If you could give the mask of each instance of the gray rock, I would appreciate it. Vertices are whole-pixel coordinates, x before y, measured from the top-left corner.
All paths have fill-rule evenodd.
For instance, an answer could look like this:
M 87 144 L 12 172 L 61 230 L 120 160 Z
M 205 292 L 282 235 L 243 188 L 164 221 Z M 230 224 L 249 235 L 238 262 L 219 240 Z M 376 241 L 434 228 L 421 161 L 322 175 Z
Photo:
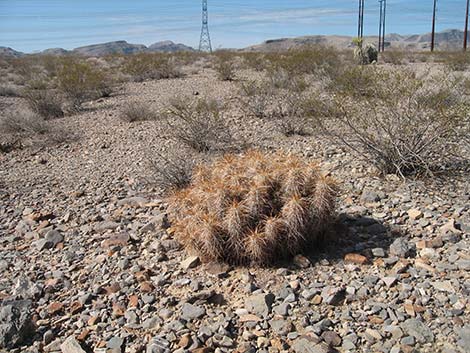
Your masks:
M 319 340 L 309 336 L 302 336 L 297 338 L 292 346 L 293 352 L 298 353 L 328 353 L 330 350 L 327 344 L 318 344 Z
M 321 295 L 323 299 L 323 302 L 330 305 L 337 305 L 341 303 L 345 298 L 346 292 L 343 288 L 327 286 L 327 287 L 323 288 Z
M 285 336 L 290 332 L 292 331 L 293 327 L 291 322 L 287 320 L 270 320 L 270 325 L 272 329 L 276 334 L 281 336 Z
M 415 338 L 412 336 L 405 336 L 407 337 L 403 337 L 400 342 L 401 342 L 401 344 L 409 346 L 414 346 L 415 344 Z
M 40 239 L 34 243 L 39 251 L 43 250 L 44 249 L 49 249 L 54 248 L 57 244 L 62 243 L 64 239 L 60 232 L 56 230 L 50 230 L 45 236 L 44 238 Z
M 393 243 L 390 245 L 390 249 L 389 252 L 391 256 L 396 256 L 402 258 L 408 257 L 411 253 L 412 252 L 412 248 L 410 244 L 405 238 L 401 237 L 396 239 L 395 239 Z
M 270 293 L 268 294 L 261 294 L 253 295 L 249 297 L 245 300 L 245 307 L 249 312 L 257 315 L 263 317 L 267 317 L 271 311 L 272 305 L 276 297 Z
M 470 326 L 466 325 L 461 329 L 457 331 L 459 338 L 457 344 L 461 347 L 464 352 L 470 352 Z
M 188 303 L 184 303 L 182 307 L 181 312 L 181 318 L 187 321 L 189 321 L 203 317 L 205 315 L 206 311 L 205 309 L 199 306 L 193 305 Z
M 42 291 L 40 287 L 36 285 L 28 278 L 24 276 L 20 276 L 17 280 L 15 284 L 15 286 L 13 290 L 13 296 L 17 298 L 24 299 L 33 299 L 40 295 Z
M 455 263 L 460 270 L 470 271 L 470 260 L 464 259 L 460 259 Z
M 363 203 L 374 203 L 380 201 L 381 197 L 380 196 L 377 192 L 374 191 L 369 189 L 364 189 L 361 195 L 360 200 Z
M 146 353 L 169 353 L 170 351 L 169 346 L 170 348 L 170 342 L 167 340 L 163 338 L 159 337 L 153 337 L 149 344 L 147 345 L 146 349 Z
M 423 322 L 418 319 L 409 319 L 404 322 L 401 325 L 402 330 L 407 334 L 414 337 L 418 342 L 422 343 L 433 342 L 434 340 L 434 336 L 430 328 L 423 323 Z
M 124 341 L 122 338 L 115 336 L 108 341 L 107 342 L 107 346 L 109 353 L 120 353 L 122 350 L 122 346 L 124 342 Z
M 71 336 L 70 336 L 62 343 L 60 347 L 62 353 L 86 353 L 82 348 L 78 342 L 73 335 Z
M 372 254 L 376 257 L 385 257 L 385 253 L 383 248 L 375 248 L 373 249 L 372 250 Z
M 32 322 L 31 309 L 32 302 L 29 300 L 20 300 L 18 301 L 4 302 L 0 309 L 0 348 L 12 349 L 21 345 L 32 339 L 35 333 L 35 328 Z
M 188 269 L 196 267 L 200 262 L 200 260 L 198 256 L 191 256 L 181 262 L 181 266 L 183 269 L 183 270 L 187 271 Z
M 273 308 L 274 313 L 275 313 L 282 316 L 287 316 L 288 314 L 288 312 L 291 306 L 289 303 L 283 303 Z

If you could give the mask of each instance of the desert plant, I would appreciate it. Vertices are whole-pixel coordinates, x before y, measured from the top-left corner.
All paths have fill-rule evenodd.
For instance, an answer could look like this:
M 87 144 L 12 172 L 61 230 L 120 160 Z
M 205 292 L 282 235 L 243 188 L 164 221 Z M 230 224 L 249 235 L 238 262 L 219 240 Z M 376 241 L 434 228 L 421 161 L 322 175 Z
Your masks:
M 51 90 L 43 89 L 39 90 L 28 88 L 23 91 L 22 95 L 26 100 L 30 109 L 46 119 L 50 119 L 63 117 L 64 113 L 62 109 L 62 99 L 58 94 Z
M 292 135 L 306 136 L 310 134 L 309 129 L 311 125 L 311 121 L 307 117 L 301 116 L 297 116 L 288 116 L 276 120 L 276 124 L 280 132 L 286 136 L 294 136 Z
M 377 61 L 378 57 L 378 52 L 374 45 L 370 43 L 364 43 L 363 38 L 356 38 L 352 40 L 355 46 L 354 51 L 354 57 L 358 64 L 363 65 L 367 65 Z
M 405 54 L 402 50 L 394 49 L 395 50 L 390 50 L 386 51 L 381 54 L 382 58 L 382 59 L 385 63 L 389 63 L 395 65 L 401 65 L 405 63 L 406 58 Z M 408 55 L 409 58 L 412 55 Z
M 240 96 L 241 105 L 242 109 L 248 114 L 252 115 L 259 118 L 264 118 L 268 116 L 268 110 L 274 93 L 270 86 L 266 83 L 258 83 L 254 81 L 250 81 L 248 82 L 242 83 L 239 98 Z
M 430 175 L 435 170 L 443 167 L 457 154 L 459 137 L 457 131 L 463 132 L 469 108 L 456 88 L 456 83 L 454 79 L 441 76 L 418 75 L 408 70 L 401 71 L 385 71 L 381 73 L 382 83 L 380 89 L 363 98 L 337 94 L 329 104 L 335 105 L 334 109 L 323 109 L 327 112 L 334 111 L 335 115 L 324 117 L 315 117 L 315 122 L 327 136 L 332 137 L 373 164 L 384 174 L 395 173 L 403 177 L 425 173 Z
M 382 78 L 382 74 L 386 75 L 386 71 L 379 69 L 374 66 L 349 66 L 342 68 L 338 68 L 338 74 L 331 78 L 327 84 L 327 89 L 332 92 L 357 98 L 372 97 L 382 94 L 382 90 L 383 86 L 381 82 Z
M 221 104 L 215 100 L 207 99 L 196 99 L 189 97 L 178 97 L 171 100 L 166 114 L 167 122 L 170 127 L 170 131 L 171 137 L 177 140 L 199 152 L 218 151 L 233 147 L 234 140 L 230 130 L 223 118 L 223 108 Z
M 1 85 L 0 86 L 0 96 L 9 97 L 16 97 L 20 96 L 17 86 L 12 85 L 8 84 L 3 84 Z
M 174 193 L 168 198 L 170 219 L 176 239 L 184 245 L 188 252 L 197 254 L 205 261 L 221 261 L 233 264 L 271 264 L 276 260 L 295 255 L 320 239 L 332 220 L 335 206 L 336 188 L 335 183 L 330 179 L 322 176 L 317 166 L 294 156 L 282 154 L 270 155 L 255 151 L 240 155 L 227 155 L 209 165 L 200 165 L 194 172 L 190 186 Z
M 150 161 L 153 176 L 152 178 L 155 183 L 166 191 L 180 189 L 188 186 L 191 180 L 192 172 L 196 165 L 196 161 L 201 159 L 190 150 L 179 147 L 171 147 L 163 152 L 155 152 L 156 158 Z
M 156 119 L 156 112 L 152 108 L 145 104 L 140 102 L 131 102 L 124 107 L 122 111 L 120 116 L 122 120 L 129 122 L 141 121 L 152 120 Z
M 451 71 L 465 71 L 468 67 L 470 63 L 470 55 L 466 52 L 447 52 L 442 54 L 442 58 L 441 60 L 447 68 Z
M 220 80 L 225 81 L 233 81 L 235 78 L 235 67 L 233 59 L 231 53 L 221 52 L 217 54 L 216 59 L 215 69 L 217 73 Z
M 245 53 L 243 54 L 243 58 L 244 62 L 248 68 L 254 69 L 256 71 L 262 71 L 266 69 L 267 67 L 267 60 L 263 53 L 252 52 L 254 53 Z
M 108 96 L 112 89 L 112 82 L 103 71 L 95 68 L 86 62 L 80 61 L 74 58 L 63 58 L 62 65 L 58 73 L 58 88 L 70 99 L 73 110 L 80 110 L 82 105 L 86 101 Z
M 31 111 L 27 110 L 17 110 L 15 111 L 8 111 L 4 112 L 2 116 L 0 116 L 0 132 L 11 134 L 43 134 L 47 133 L 49 129 L 47 124 L 42 117 L 35 113 Z
M 174 58 L 166 54 L 150 53 L 140 53 L 127 57 L 124 66 L 123 71 L 131 76 L 135 82 L 141 82 L 147 80 L 155 80 L 181 77 L 182 73 L 177 66 Z

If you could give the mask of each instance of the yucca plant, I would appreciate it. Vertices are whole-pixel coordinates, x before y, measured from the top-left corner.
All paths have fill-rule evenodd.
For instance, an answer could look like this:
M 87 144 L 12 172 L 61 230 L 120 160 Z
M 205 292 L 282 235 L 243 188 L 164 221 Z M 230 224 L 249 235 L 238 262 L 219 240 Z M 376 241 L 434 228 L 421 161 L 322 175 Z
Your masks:
M 169 212 L 175 237 L 184 245 L 188 252 L 199 255 L 204 261 L 219 261 L 234 264 L 251 264 L 268 265 L 277 260 L 298 254 L 308 245 L 316 242 L 321 237 L 332 220 L 335 206 L 336 186 L 332 179 L 322 176 L 317 165 L 291 155 L 281 154 L 268 155 L 257 151 L 251 151 L 241 155 L 228 154 L 209 165 L 199 166 L 195 171 L 189 186 L 173 193 L 169 198 Z

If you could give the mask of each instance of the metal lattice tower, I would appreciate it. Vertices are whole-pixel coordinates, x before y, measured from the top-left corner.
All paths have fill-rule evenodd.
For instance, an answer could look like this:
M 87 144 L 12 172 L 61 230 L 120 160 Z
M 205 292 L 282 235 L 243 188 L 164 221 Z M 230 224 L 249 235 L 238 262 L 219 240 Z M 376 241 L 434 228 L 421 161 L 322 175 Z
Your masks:
M 208 9 L 207 0 L 202 0 L 202 25 L 201 34 L 200 38 L 199 51 L 210 52 L 212 53 L 212 49 L 208 25 Z

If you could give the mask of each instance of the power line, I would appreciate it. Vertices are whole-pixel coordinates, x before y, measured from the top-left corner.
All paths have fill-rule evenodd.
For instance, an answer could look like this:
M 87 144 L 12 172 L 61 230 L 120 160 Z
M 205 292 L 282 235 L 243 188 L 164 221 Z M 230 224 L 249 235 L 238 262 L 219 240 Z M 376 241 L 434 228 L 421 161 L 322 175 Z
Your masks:
M 201 34 L 200 38 L 199 51 L 203 51 L 212 53 L 212 49 L 211 42 L 208 25 L 208 9 L 207 0 L 202 0 L 202 23 Z

